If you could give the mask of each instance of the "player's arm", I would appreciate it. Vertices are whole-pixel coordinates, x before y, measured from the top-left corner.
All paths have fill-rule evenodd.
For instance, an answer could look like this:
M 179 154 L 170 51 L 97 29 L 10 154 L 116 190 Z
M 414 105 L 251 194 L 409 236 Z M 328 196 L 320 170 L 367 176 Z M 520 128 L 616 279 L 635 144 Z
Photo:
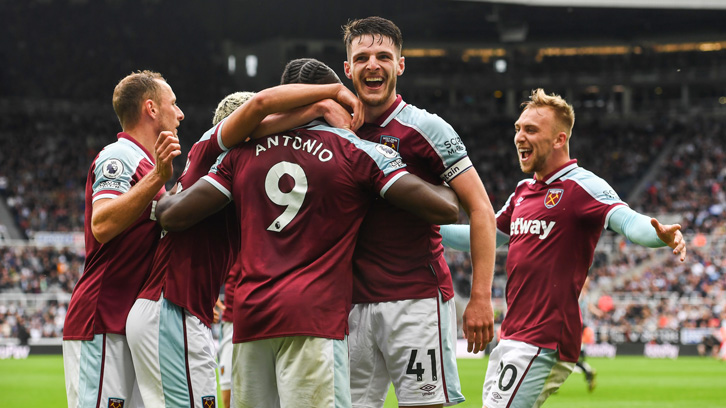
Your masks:
M 321 101 L 285 112 L 275 113 L 267 116 L 254 131 L 251 136 L 253 139 L 295 128 L 306 124 L 318 118 L 324 118 L 329 125 L 335 127 L 353 130 L 357 130 L 357 128 L 351 128 L 351 115 L 345 108 L 335 101 L 331 99 L 326 99 Z
M 624 236 L 633 242 L 647 247 L 654 248 L 668 246 L 673 249 L 673 253 L 679 256 L 681 261 L 685 261 L 687 249 L 685 240 L 680 230 L 681 228 L 680 224 L 665 225 L 661 224 L 658 220 L 641 214 L 623 205 L 616 208 L 609 217 L 607 227 L 616 232 Z
M 440 229 L 440 233 L 442 237 L 442 244 L 446 247 L 465 252 L 470 252 L 471 248 L 470 231 L 470 225 L 464 224 L 451 224 L 449 225 L 441 225 Z M 496 246 L 497 248 L 509 242 L 509 236 L 496 229 Z
M 494 212 L 486 191 L 475 169 L 471 168 L 450 181 L 450 186 L 456 193 L 462 206 L 469 216 L 470 222 L 470 240 L 472 264 L 472 283 L 471 296 L 463 315 L 463 330 L 468 342 L 468 351 L 476 353 L 484 349 L 494 336 L 494 318 L 492 302 L 491 298 L 496 245 L 496 220 Z
M 204 178 L 193 184 L 190 188 L 174 195 L 164 197 L 157 203 L 156 210 L 156 216 L 158 221 L 163 228 L 168 231 L 178 231 L 186 229 L 197 223 L 210 215 L 219 211 L 229 203 L 229 198 L 223 193 Z
M 155 146 L 155 157 L 156 165 L 153 171 L 148 173 L 125 193 L 113 199 L 108 198 L 96 200 L 93 204 L 91 223 L 91 230 L 97 241 L 101 243 L 107 243 L 133 224 L 140 216 L 159 191 L 171 177 L 173 173 L 172 160 L 181 154 L 179 139 L 171 132 L 165 131 L 160 133 Z
M 459 209 L 457 196 L 450 188 L 443 186 L 436 186 L 426 182 L 417 176 L 408 173 L 402 176 L 391 185 L 385 193 L 384 198 L 396 206 L 412 213 L 433 224 L 443 224 L 455 222 L 458 218 Z
M 288 124 L 272 126 L 263 132 L 264 134 L 254 133 L 255 130 L 268 115 L 293 109 L 326 99 L 333 99 L 342 105 L 350 108 L 354 113 L 350 127 L 359 126 L 363 123 L 363 114 L 362 103 L 343 84 L 327 84 L 321 85 L 299 84 L 286 84 L 263 90 L 238 108 L 227 118 L 221 137 L 223 145 L 230 147 L 244 141 L 250 136 L 255 136 L 259 137 L 287 130 L 297 125 L 292 126 Z

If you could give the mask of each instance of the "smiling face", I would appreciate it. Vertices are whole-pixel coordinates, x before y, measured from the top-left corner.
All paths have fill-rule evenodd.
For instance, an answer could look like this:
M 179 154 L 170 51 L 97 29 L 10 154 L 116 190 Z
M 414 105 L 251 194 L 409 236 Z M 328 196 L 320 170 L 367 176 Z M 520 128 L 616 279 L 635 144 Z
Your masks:
M 354 88 L 360 99 L 372 112 L 367 112 L 366 117 L 375 118 L 392 104 L 396 98 L 396 85 L 397 77 L 403 73 L 405 67 L 404 60 L 391 38 L 380 35 L 372 35 L 366 34 L 353 39 L 348 48 L 348 59 L 344 65 L 346 76 L 353 81 Z M 370 117 L 369 113 L 374 113 Z
M 519 118 L 515 123 L 515 132 L 514 142 L 517 149 L 520 166 L 524 173 L 535 173 L 540 180 L 563 164 L 569 159 L 569 155 L 563 147 L 567 140 L 567 134 L 558 130 L 554 112 L 550 107 L 529 107 L 523 111 Z

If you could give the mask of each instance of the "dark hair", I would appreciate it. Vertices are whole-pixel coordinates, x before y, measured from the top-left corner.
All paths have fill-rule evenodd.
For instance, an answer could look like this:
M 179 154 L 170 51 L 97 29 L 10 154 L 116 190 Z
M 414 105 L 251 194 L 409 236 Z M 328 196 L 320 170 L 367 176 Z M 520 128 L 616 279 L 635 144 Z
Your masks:
M 350 21 L 343 27 L 344 43 L 347 52 L 350 49 L 353 39 L 366 35 L 372 35 L 376 41 L 382 42 L 384 37 L 390 38 L 400 55 L 403 42 L 402 34 L 399 28 L 391 21 L 381 17 L 373 16 L 367 18 Z
M 332 69 L 321 61 L 311 58 L 300 58 L 288 62 L 281 77 L 281 84 L 293 84 L 297 83 L 304 84 L 326 84 L 341 83 L 340 79 Z
M 144 70 L 131 73 L 121 80 L 115 87 L 112 100 L 113 107 L 116 114 L 123 129 L 134 126 L 140 118 L 141 105 L 146 99 L 151 99 L 158 103 L 160 95 L 161 87 L 157 80 L 166 81 L 158 72 Z

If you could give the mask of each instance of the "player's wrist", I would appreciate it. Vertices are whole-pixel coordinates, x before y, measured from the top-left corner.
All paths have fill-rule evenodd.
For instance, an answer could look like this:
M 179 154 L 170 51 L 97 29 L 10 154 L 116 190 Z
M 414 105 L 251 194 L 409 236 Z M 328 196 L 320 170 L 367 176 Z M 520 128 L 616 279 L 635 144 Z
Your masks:
M 470 296 L 470 301 L 491 301 L 492 297 L 492 294 L 491 290 L 487 290 L 483 289 L 477 290 L 472 289 Z

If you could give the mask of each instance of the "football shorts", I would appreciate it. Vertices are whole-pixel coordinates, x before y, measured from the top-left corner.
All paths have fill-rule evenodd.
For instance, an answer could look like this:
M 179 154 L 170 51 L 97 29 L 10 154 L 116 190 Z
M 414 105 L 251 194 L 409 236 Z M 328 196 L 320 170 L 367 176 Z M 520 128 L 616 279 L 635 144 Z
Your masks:
M 163 296 L 157 301 L 137 299 L 127 318 L 127 337 L 139 386 L 146 407 L 180 406 L 199 408 L 206 408 L 217 405 L 216 356 L 215 345 L 210 328 L 186 310 L 168 301 Z
M 234 408 L 275 408 L 279 407 L 310 408 L 347 408 L 351 406 L 350 399 L 348 353 L 347 339 L 341 340 L 304 336 L 292 336 L 267 339 L 234 344 L 233 361 L 233 390 Z
M 518 341 L 504 339 L 491 352 L 483 387 L 483 396 L 484 406 L 488 408 L 525 408 L 540 407 L 548 397 L 560 387 L 574 369 L 575 363 L 560 361 L 557 350 L 539 347 Z
M 107 407 L 130 408 L 143 407 L 136 381 L 131 356 L 126 337 L 118 334 L 98 334 L 90 341 L 69 340 L 62 343 L 67 399 L 69 408 L 86 408 Z
M 454 301 L 443 302 L 440 296 L 436 298 L 406 300 L 354 305 L 349 316 L 350 337 L 351 394 L 354 407 L 382 407 L 392 381 L 399 405 L 404 406 L 431 405 L 436 404 L 454 405 L 465 400 L 461 392 L 456 361 L 456 322 Z

